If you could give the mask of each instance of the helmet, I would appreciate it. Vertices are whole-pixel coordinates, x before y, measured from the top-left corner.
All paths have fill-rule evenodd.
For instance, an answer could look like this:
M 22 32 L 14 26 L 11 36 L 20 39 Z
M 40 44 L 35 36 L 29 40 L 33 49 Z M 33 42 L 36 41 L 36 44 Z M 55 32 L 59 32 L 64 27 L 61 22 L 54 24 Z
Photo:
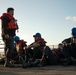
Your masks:
M 36 33 L 36 34 L 32 36 L 34 37 L 38 36 L 36 37 L 41 37 L 41 34 L 40 33 Z
M 76 27 L 72 28 L 72 35 L 76 37 L 76 28 L 74 28 Z
M 17 41 L 21 39 L 17 36 L 14 36 L 14 41 Z

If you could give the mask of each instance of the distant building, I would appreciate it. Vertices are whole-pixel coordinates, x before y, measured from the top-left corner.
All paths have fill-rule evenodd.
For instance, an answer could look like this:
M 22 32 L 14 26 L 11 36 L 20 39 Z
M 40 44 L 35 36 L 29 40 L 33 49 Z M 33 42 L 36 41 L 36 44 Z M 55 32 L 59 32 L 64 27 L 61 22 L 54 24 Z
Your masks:
M 58 48 L 58 45 L 48 45 L 51 49 Z

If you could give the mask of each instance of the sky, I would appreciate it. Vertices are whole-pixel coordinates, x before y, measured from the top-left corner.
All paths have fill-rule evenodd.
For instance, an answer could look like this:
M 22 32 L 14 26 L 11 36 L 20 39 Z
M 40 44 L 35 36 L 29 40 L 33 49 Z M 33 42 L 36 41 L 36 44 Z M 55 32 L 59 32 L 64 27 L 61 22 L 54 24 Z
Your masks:
M 38 32 L 41 33 L 42 37 L 43 38 L 47 41 L 47 45 L 56 45 L 60 43 L 66 38 L 71 37 L 71 29 L 74 27 L 76 27 L 76 0 L 0 0 L 0 16 L 4 13 L 5 13 L 8 7 L 13 7 L 15 11 L 14 12 L 14 16 L 18 21 L 19 28 L 19 32 L 17 33 L 16 31 L 17 36 L 21 37 L 19 38 L 22 39 L 23 39 L 28 42 L 26 43 L 29 44 L 33 42 L 34 40 L 33 35 Z M 1 34 L 1 29 L 0 32 Z

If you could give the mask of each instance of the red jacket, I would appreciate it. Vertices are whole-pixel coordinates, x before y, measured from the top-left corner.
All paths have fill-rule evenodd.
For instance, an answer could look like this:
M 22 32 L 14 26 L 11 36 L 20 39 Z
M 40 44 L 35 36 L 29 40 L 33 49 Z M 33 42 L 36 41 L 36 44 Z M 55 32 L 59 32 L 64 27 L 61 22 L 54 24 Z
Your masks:
M 17 52 L 19 52 L 19 53 L 23 51 L 25 50 L 23 49 L 26 45 L 27 47 L 26 43 L 27 42 L 23 40 L 19 40 L 17 43 Z
M 5 16 L 7 16 L 10 20 L 8 23 L 7 29 L 16 29 L 14 30 L 18 29 L 18 26 L 16 21 L 15 18 L 7 13 L 3 13 L 3 14 L 0 18 L 1 19 Z
M 41 48 L 42 51 L 46 45 L 47 42 L 42 38 L 39 39 L 34 42 L 41 44 L 40 45 L 39 47 Z
M 52 50 L 53 53 L 57 58 L 59 60 L 63 59 L 58 55 L 58 49 L 54 49 L 55 50 Z

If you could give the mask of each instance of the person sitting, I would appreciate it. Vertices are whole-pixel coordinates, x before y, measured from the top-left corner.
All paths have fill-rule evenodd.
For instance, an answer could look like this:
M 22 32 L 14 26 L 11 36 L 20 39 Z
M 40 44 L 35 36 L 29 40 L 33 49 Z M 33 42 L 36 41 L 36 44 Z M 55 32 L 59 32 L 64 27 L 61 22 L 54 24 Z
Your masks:
M 72 65 L 73 63 L 72 59 L 70 58 L 72 57 L 76 58 L 76 28 L 74 28 L 76 27 L 72 28 L 72 37 L 68 38 L 63 40 L 62 42 L 64 45 L 63 49 L 65 53 L 65 55 L 67 59 L 66 63 L 63 64 L 66 65 Z
M 56 65 L 58 62 L 56 58 L 51 49 L 52 48 L 50 48 L 46 45 L 46 41 L 42 38 L 40 33 L 36 33 L 33 37 L 34 37 L 35 42 L 28 46 L 27 45 L 26 52 L 26 62 L 31 64 L 31 66 L 35 66 L 39 67 L 49 65 Z M 29 57 L 33 58 L 32 59 L 32 60 L 33 61 L 29 62 Z M 34 49 L 31 49 L 32 48 Z M 31 55 L 31 56 L 30 57 L 30 55 Z
M 46 42 L 42 37 L 40 33 L 39 32 L 37 33 L 34 35 L 33 34 L 34 40 L 34 42 L 26 47 L 26 63 L 29 63 L 30 62 L 29 59 L 32 58 L 31 62 L 33 62 L 37 59 L 41 59 L 43 54 L 44 47 L 46 46 Z M 35 65 L 37 63 L 36 61 Z
M 19 36 L 14 36 L 15 46 L 16 48 L 14 52 L 15 52 L 14 55 L 15 60 L 18 59 L 20 64 L 22 64 L 22 68 L 25 64 L 25 47 L 27 46 L 26 42 L 27 43 L 26 41 L 20 39 Z
M 52 50 L 53 53 L 58 61 L 58 64 L 63 64 L 64 61 L 63 61 L 65 58 L 63 47 L 63 45 L 64 44 L 60 43 L 58 44 L 58 48 Z

